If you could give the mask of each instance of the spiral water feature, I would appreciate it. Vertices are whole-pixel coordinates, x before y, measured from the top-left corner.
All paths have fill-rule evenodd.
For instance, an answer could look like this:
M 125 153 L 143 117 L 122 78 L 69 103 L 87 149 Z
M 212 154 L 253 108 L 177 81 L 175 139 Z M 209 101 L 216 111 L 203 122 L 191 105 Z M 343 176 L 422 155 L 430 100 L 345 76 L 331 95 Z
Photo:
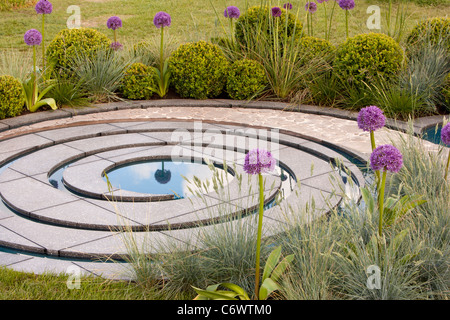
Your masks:
M 107 257 L 121 259 L 128 254 L 122 236 L 131 231 L 138 241 L 178 241 L 182 243 L 191 242 L 199 228 L 204 230 L 215 223 L 230 223 L 230 217 L 245 219 L 251 216 L 259 205 L 257 179 L 243 173 L 242 166 L 246 152 L 254 148 L 269 149 L 275 156 L 279 164 L 275 173 L 265 175 L 265 225 L 285 224 L 283 205 L 302 206 L 314 199 L 318 217 L 325 214 L 342 200 L 330 183 L 330 177 L 343 184 L 352 194 L 356 192 L 345 184 L 345 180 L 353 180 L 357 186 L 365 183 L 363 177 L 356 165 L 339 154 L 314 140 L 269 128 L 254 128 L 222 123 L 186 121 L 119 121 L 114 122 L 78 125 L 34 132 L 0 141 L 0 192 L 2 204 L 0 208 L 0 251 L 0 264 L 12 266 L 26 265 L 29 260 L 29 268 L 42 269 L 50 264 L 52 270 L 63 271 L 73 262 L 90 270 L 99 266 L 95 259 Z M 201 198 L 194 194 L 180 197 L 166 192 L 152 193 L 123 189 L 106 181 L 104 176 L 116 169 L 139 163 L 150 163 L 164 161 L 191 163 L 208 168 L 206 164 L 210 163 L 227 178 L 222 187 L 203 192 Z M 335 169 L 336 159 L 340 159 L 347 172 Z

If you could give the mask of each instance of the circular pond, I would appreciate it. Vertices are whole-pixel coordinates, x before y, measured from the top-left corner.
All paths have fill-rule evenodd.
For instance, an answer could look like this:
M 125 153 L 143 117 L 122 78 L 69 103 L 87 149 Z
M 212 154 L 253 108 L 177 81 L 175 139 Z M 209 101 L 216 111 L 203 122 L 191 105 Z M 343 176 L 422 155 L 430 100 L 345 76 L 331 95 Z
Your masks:
M 110 183 L 113 188 L 145 194 L 158 194 L 173 195 L 175 199 L 185 198 L 193 195 L 192 187 L 190 187 L 189 181 L 193 181 L 195 177 L 203 183 L 208 183 L 212 184 L 214 173 L 218 174 L 226 184 L 233 179 L 234 176 L 230 169 L 224 171 L 223 166 L 215 165 L 215 171 L 204 162 L 196 162 L 174 161 L 168 159 L 163 160 L 158 160 L 135 162 L 125 164 L 109 170 L 103 178 L 105 182 Z

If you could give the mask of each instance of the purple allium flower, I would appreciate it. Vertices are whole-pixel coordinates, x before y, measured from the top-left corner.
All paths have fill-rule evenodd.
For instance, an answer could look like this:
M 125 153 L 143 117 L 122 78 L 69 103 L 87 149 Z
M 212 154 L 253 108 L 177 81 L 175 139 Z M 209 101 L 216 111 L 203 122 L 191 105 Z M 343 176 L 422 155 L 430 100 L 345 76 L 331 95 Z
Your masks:
M 305 6 L 305 10 L 311 13 L 313 13 L 317 11 L 317 4 L 314 2 L 307 2 Z
M 123 46 L 120 42 L 116 41 L 117 42 L 112 42 L 110 46 L 111 49 L 116 50 L 114 51 L 120 50 L 124 47 Z
M 450 123 L 449 121 L 441 130 L 441 140 L 444 144 L 449 145 L 450 145 Z
M 171 25 L 171 16 L 167 13 L 162 11 L 157 13 L 156 13 L 153 21 L 154 25 L 158 28 L 165 27 L 167 27 Z
M 115 16 L 111 16 L 107 21 L 107 27 L 110 29 L 115 30 L 122 27 L 122 21 L 119 17 Z
M 341 8 L 345 10 L 350 10 L 354 8 L 355 7 L 355 3 L 354 0 L 339 0 L 338 3 Z
M 235 6 L 229 6 L 225 9 L 224 14 L 224 16 L 227 18 L 239 18 L 240 14 L 240 10 Z
M 280 17 L 282 13 L 281 8 L 277 7 L 272 7 L 271 9 L 271 13 L 273 17 Z
M 330 0 L 317 0 L 318 3 L 328 2 Z
M 48 14 L 52 13 L 52 5 L 49 1 L 45 0 L 41 0 L 36 4 L 35 9 L 38 14 Z
M 357 119 L 358 127 L 364 131 L 374 131 L 383 127 L 385 124 L 386 119 L 383 113 L 383 111 L 376 106 L 367 106 L 369 107 L 362 108 L 359 113 Z
M 370 157 L 370 165 L 373 170 L 385 170 L 393 172 L 399 172 L 403 164 L 403 159 L 402 155 L 398 149 L 391 145 L 380 145 L 373 151 Z
M 266 173 L 274 170 L 276 162 L 275 158 L 272 155 L 269 151 L 261 149 L 253 149 L 246 154 L 244 166 L 243 168 L 245 172 L 249 174 L 253 174 Z
M 292 5 L 292 4 L 288 2 L 288 3 L 283 4 L 283 8 L 287 10 L 291 10 L 293 6 Z
M 40 45 L 42 41 L 42 36 L 40 32 L 38 30 L 34 29 L 30 29 L 25 33 L 24 38 L 25 43 L 30 46 Z

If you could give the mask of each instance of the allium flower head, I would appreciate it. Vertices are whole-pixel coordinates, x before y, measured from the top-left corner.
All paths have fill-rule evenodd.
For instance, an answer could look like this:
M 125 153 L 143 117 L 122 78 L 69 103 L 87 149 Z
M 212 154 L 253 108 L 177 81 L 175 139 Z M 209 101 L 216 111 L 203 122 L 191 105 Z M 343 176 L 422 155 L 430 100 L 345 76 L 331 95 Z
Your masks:
M 155 14 L 153 22 L 156 27 L 159 28 L 163 27 L 167 27 L 171 25 L 171 16 L 167 13 L 162 11 Z
M 40 45 L 42 41 L 42 36 L 40 32 L 38 30 L 34 29 L 30 29 L 25 33 L 24 38 L 25 43 L 30 46 Z
M 48 14 L 52 13 L 52 5 L 49 1 L 45 0 L 41 0 L 36 4 L 35 9 L 38 14 Z
M 269 151 L 261 149 L 253 149 L 246 154 L 244 166 L 243 168 L 245 172 L 249 174 L 253 174 L 266 173 L 274 170 L 276 162 L 275 158 L 272 155 Z
M 112 42 L 110 46 L 111 49 L 116 50 L 114 51 L 120 50 L 124 47 L 123 46 L 120 42 L 116 41 L 117 42 Z
M 111 16 L 107 21 L 107 27 L 110 29 L 115 30 L 122 27 L 122 21 L 119 17 L 115 16 Z
M 341 8 L 345 10 L 350 10 L 354 8 L 355 7 L 355 3 L 354 0 L 339 0 L 338 3 Z
M 441 141 L 445 144 L 450 146 L 450 123 L 449 121 L 441 130 Z
M 393 172 L 399 172 L 403 164 L 403 159 L 402 155 L 398 149 L 391 145 L 380 145 L 373 151 L 370 157 L 370 165 L 373 170 L 385 170 Z
M 288 2 L 288 3 L 283 4 L 283 8 L 287 10 L 291 10 L 293 6 L 292 5 L 292 4 Z
M 225 9 L 224 14 L 224 16 L 227 18 L 239 18 L 240 14 L 240 10 L 235 6 L 229 6 Z
M 272 7 L 271 9 L 271 13 L 273 17 L 280 17 L 282 13 L 281 8 L 279 7 Z
M 317 4 L 314 2 L 307 2 L 305 6 L 305 10 L 311 13 L 313 13 L 317 11 Z
M 357 119 L 358 127 L 364 131 L 374 131 L 383 127 L 385 124 L 386 119 L 384 115 L 382 110 L 375 106 L 367 106 L 369 107 L 362 108 L 359 113 Z

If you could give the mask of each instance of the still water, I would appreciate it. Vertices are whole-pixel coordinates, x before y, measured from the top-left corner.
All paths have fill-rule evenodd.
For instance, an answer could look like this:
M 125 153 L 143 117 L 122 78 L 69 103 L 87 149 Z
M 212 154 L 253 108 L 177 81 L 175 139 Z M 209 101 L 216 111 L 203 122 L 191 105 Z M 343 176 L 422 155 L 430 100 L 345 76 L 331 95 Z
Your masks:
M 135 162 L 117 167 L 106 173 L 112 186 L 124 190 L 147 194 L 174 194 L 176 199 L 191 196 L 187 186 L 192 186 L 190 182 L 196 177 L 202 181 L 213 180 L 214 171 L 204 163 L 192 162 L 173 162 L 169 160 L 160 161 L 155 161 Z M 225 182 L 231 182 L 234 176 L 230 172 L 226 172 L 222 167 L 216 166 L 215 169 Z

